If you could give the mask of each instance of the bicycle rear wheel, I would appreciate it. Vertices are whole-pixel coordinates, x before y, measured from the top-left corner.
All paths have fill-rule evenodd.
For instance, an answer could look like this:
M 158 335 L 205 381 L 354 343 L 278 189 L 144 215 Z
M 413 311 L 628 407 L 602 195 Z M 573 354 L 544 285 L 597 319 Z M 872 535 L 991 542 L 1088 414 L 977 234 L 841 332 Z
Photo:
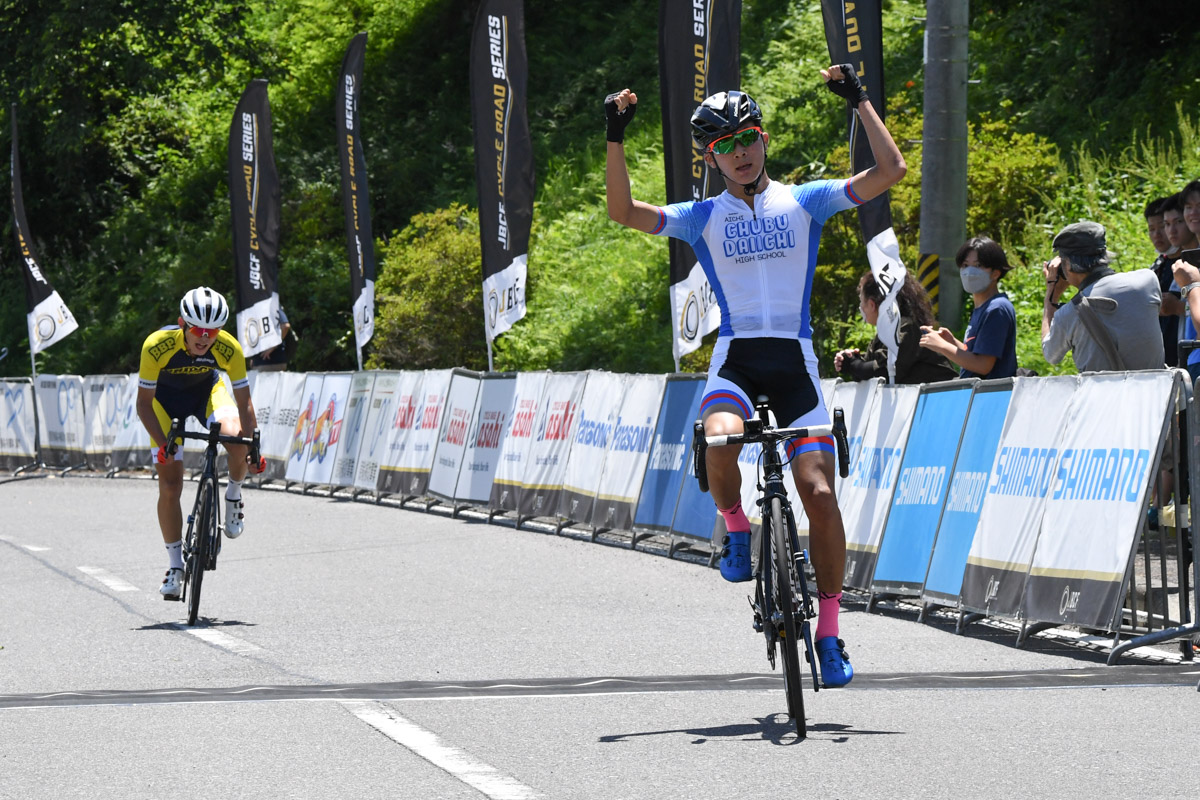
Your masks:
M 188 566 L 189 572 L 187 592 L 188 608 L 188 625 L 195 625 L 198 617 L 204 571 L 208 565 L 209 551 L 215 536 L 216 488 L 212 479 L 206 477 L 201 483 L 192 527 L 189 533 L 189 543 Z
M 774 588 L 778 612 L 782 618 L 779 634 L 785 689 L 789 714 L 794 721 L 799 738 L 806 738 L 806 724 L 802 691 L 800 660 L 798 646 L 799 633 L 796 622 L 792 557 L 788 529 L 784 516 L 782 502 L 777 496 L 770 500 L 770 523 L 775 577 Z

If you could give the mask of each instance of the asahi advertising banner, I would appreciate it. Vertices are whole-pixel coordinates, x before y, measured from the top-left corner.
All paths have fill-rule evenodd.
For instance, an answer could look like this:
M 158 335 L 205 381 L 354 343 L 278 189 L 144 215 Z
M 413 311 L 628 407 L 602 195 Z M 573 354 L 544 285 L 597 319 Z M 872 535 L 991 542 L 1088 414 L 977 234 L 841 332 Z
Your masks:
M 523 477 L 529 468 L 532 445 L 535 430 L 534 426 L 540 415 L 545 386 L 549 374 L 545 372 L 523 372 L 518 374 L 505 434 L 501 442 L 501 450 L 489 497 L 488 508 L 494 512 L 518 511 L 518 497 Z
M 884 82 L 881 0 L 821 0 L 827 44 L 832 64 L 851 63 L 869 95 L 871 105 L 881 120 L 885 117 L 886 101 Z M 892 226 L 889 194 L 885 192 L 858 207 L 858 214 L 871 270 L 885 297 L 879 308 L 878 335 L 888 349 L 889 382 L 894 382 L 895 358 L 900 317 L 896 298 L 905 279 L 906 269 L 900 258 L 898 244 Z M 847 124 L 852 160 L 852 172 L 857 175 L 875 164 L 868 139 L 861 129 L 858 112 L 847 104 Z
M 883 386 L 876 392 L 876 401 L 857 459 L 852 460 L 850 475 L 843 483 L 839 497 L 846 537 L 846 567 L 844 583 L 847 587 L 868 590 L 873 573 L 884 522 L 896 485 L 905 445 L 920 391 L 919 385 Z
M 277 284 L 281 197 L 279 179 L 274 160 L 267 81 L 255 78 L 246 88 L 233 114 L 228 145 L 228 168 L 236 281 L 238 297 L 237 330 L 239 341 L 247 358 L 283 343 L 278 326 L 279 297 Z
M 18 133 L 15 103 L 11 115 L 11 181 L 14 228 L 22 263 L 27 299 L 27 324 L 31 353 L 35 354 L 51 346 L 75 330 L 79 326 L 70 311 L 49 282 L 35 252 L 24 206 L 19 155 Z
M 482 256 L 483 296 L 486 339 L 489 343 L 526 315 L 527 258 L 534 199 L 534 162 L 526 110 L 527 63 L 524 37 L 523 2 L 519 0 L 485 0 L 480 4 L 475 22 L 470 55 L 471 92 Z
M 740 89 L 740 0 L 659 0 L 659 60 L 667 203 L 698 201 L 724 192 L 724 181 L 704 164 L 701 150 L 692 142 L 690 120 L 695 109 L 711 94 Z M 671 309 L 673 332 L 673 352 L 677 365 L 680 357 L 699 348 L 703 336 L 719 327 L 720 313 L 714 293 L 689 244 L 673 238 L 669 240 Z
M 452 369 L 425 370 L 420 392 L 416 397 L 413 417 L 409 421 L 409 428 L 399 463 L 394 469 L 389 467 L 380 479 L 388 479 L 388 489 L 379 488 L 405 497 L 413 497 L 425 495 L 427 491 L 434 455 L 444 415 Z
M 524 517 L 554 516 L 558 509 L 571 443 L 578 420 L 578 413 L 587 377 L 586 372 L 552 374 L 548 376 L 529 452 L 529 462 L 523 476 L 518 498 L 519 514 Z
M 388 494 L 401 492 L 403 480 L 402 465 L 408 464 L 408 447 L 414 429 L 419 421 L 418 410 L 422 409 L 421 392 L 425 374 L 423 370 L 401 372 L 394 393 L 394 404 L 387 424 L 385 446 L 379 460 L 378 478 L 375 486 L 376 492 Z
M 1153 476 L 1159 475 L 1160 442 L 1165 439 L 1167 415 L 1172 408 L 1176 376 L 1173 371 L 1093 374 L 1079 385 L 1068 412 L 1057 465 L 1049 484 L 1046 507 L 1025 588 L 1022 619 L 1114 630 L 1124 597 L 1123 587 L 1145 519 L 1145 508 Z M 1103 424 L 1098 424 L 1093 414 L 1103 408 Z
M 373 335 L 375 265 L 366 167 L 359 110 L 365 49 L 368 35 L 362 31 L 354 37 L 346 51 L 335 98 L 335 120 L 341 167 L 341 181 L 356 344 L 360 352 Z
M 1057 470 L 1062 436 L 1072 399 L 1081 379 L 1075 375 L 1015 380 L 1008 413 L 989 474 L 978 526 L 963 575 L 961 608 L 993 616 L 1014 617 L 1018 615 L 1051 483 Z M 1112 411 L 1105 401 L 1106 415 Z
M 454 500 L 463 457 L 467 447 L 467 437 L 472 427 L 481 382 L 479 373 L 463 369 L 456 369 L 453 373 L 445 404 L 445 410 L 429 477 L 428 494 L 448 500 Z
M 510 373 L 493 373 L 484 375 L 470 429 L 455 492 L 455 499 L 482 505 L 488 502 L 499 463 L 504 437 L 507 430 L 517 383 L 517 376 Z

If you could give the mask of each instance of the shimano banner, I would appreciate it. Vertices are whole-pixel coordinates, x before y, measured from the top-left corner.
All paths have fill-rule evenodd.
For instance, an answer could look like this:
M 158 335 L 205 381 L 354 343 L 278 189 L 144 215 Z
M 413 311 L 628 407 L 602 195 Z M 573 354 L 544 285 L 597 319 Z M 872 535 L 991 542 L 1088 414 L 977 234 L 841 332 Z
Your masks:
M 923 385 L 917 404 L 911 429 L 901 462 L 898 480 L 883 532 L 871 585 L 872 593 L 907 595 L 918 595 L 925 581 L 934 540 L 971 401 L 974 381 L 957 381 Z
M 1012 392 L 1011 378 L 977 384 L 971 401 L 970 408 L 937 532 L 930 561 L 921 596 L 925 605 L 958 606 L 963 574 L 979 520 L 992 466 L 1007 413 Z
M 1060 441 L 1074 394 L 1081 378 L 1075 375 L 1015 380 L 1008 413 L 989 475 L 979 521 L 963 575 L 960 607 L 992 616 L 1014 617 L 1018 615 L 1038 533 L 1041 527 L 1049 487 L 1057 469 Z
M 886 104 L 883 75 L 882 13 L 880 0 L 821 0 L 828 51 L 833 64 L 849 63 L 854 67 L 870 97 L 870 102 L 880 119 L 884 119 Z M 858 207 L 858 214 L 872 272 L 885 297 L 880 305 L 877 333 L 888 351 L 889 382 L 895 381 L 895 356 L 898 351 L 897 338 L 900 319 L 897 297 L 906 277 L 906 269 L 901 259 L 891 220 L 889 194 L 885 192 Z M 875 164 L 867 138 L 860 129 L 857 110 L 847 105 L 849 140 L 852 158 L 852 171 L 855 175 Z
M 740 0 L 659 0 L 659 62 L 667 203 L 698 201 L 725 191 L 722 178 L 704 164 L 701 151 L 692 142 L 690 120 L 694 111 L 709 95 L 740 88 Z M 669 239 L 671 316 L 674 331 L 672 345 L 677 369 L 680 357 L 699 348 L 703 336 L 719 327 L 720 313 L 714 293 L 690 246 L 676 238 Z
M 1045 511 L 1025 586 L 1021 619 L 1117 631 L 1126 579 L 1144 522 L 1147 499 L 1154 476 L 1158 476 L 1161 445 L 1167 438 L 1168 413 L 1172 413 L 1177 372 L 1161 370 L 1140 372 L 1093 374 L 1081 383 L 1070 404 L 1056 468 L 1050 478 Z M 1104 409 L 1103 425 L 1091 416 L 1094 409 Z
M 35 253 L 24 207 L 19 158 L 18 131 L 16 117 L 17 106 L 13 103 L 11 115 L 11 180 L 14 227 L 23 268 L 27 300 L 27 324 L 31 356 L 49 347 L 75 330 L 79 326 L 62 299 L 49 283 Z
M 526 109 L 527 64 L 524 37 L 523 6 L 522 0 L 485 0 L 480 4 L 475 23 L 470 55 L 471 91 L 481 240 L 485 329 L 490 354 L 490 343 L 525 315 L 527 258 L 534 199 L 534 162 Z
M 335 121 L 341 168 L 341 181 L 353 310 L 353 320 L 358 357 L 358 367 L 362 369 L 362 350 L 374 333 L 374 294 L 375 266 L 367 176 L 359 114 L 364 57 L 367 39 L 366 32 L 360 32 L 352 40 L 345 53 L 339 82 L 335 94 Z
M 631 528 L 637 533 L 664 534 L 671 530 L 674 513 L 685 475 L 685 466 L 692 458 L 693 422 L 699 418 L 699 407 L 705 382 L 703 374 L 678 374 L 667 377 L 656 423 L 654 436 L 637 501 Z M 708 505 L 716 508 L 709 499 Z M 711 525 L 705 534 L 711 533 Z
M 876 392 L 876 400 L 857 457 L 852 457 L 850 475 L 843 481 L 839 494 L 839 506 L 842 512 L 846 538 L 846 567 L 844 583 L 847 587 L 864 590 L 868 589 L 874 571 L 882 529 L 899 473 L 899 469 L 920 390 L 920 385 L 881 386 Z
M 236 281 L 238 297 L 237 334 L 245 355 L 249 357 L 281 344 L 282 340 L 278 328 L 279 297 L 277 283 L 281 200 L 279 179 L 274 160 L 271 130 L 271 117 L 266 80 L 254 79 L 246 88 L 233 114 L 228 145 L 228 168 Z

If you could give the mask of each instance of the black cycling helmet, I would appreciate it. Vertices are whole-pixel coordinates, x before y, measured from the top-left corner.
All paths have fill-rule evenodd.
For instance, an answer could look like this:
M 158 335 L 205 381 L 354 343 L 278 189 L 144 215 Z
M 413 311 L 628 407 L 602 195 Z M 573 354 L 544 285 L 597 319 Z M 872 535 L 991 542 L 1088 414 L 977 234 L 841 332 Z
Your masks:
M 714 140 L 733 134 L 745 126 L 762 126 L 762 113 L 757 103 L 746 93 L 740 91 L 718 92 L 707 98 L 694 112 L 691 119 L 692 136 L 695 143 L 703 150 L 707 150 Z

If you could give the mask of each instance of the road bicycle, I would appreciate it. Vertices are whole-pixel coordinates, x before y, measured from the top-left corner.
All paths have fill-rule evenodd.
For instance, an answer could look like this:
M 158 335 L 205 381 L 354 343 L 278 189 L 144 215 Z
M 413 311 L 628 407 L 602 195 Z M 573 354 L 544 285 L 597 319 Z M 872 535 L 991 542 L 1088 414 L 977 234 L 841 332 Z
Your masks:
M 808 553 L 800 548 L 795 521 L 784 483 L 784 466 L 778 445 L 794 438 L 834 436 L 841 477 L 847 477 L 849 460 L 843 409 L 834 408 L 832 425 L 803 428 L 774 428 L 769 424 L 767 398 L 760 395 L 756 401 L 757 418 L 746 419 L 742 434 L 705 437 L 702 421 L 695 422 L 693 445 L 695 471 L 701 490 L 708 491 L 705 455 L 707 447 L 739 444 L 760 443 L 762 447 L 758 488 L 762 522 L 758 545 L 758 559 L 754 567 L 755 595 L 751 603 L 754 613 L 753 628 L 766 636 L 768 663 L 775 669 L 777 644 L 782 657 L 785 694 L 789 716 L 794 722 L 798 737 L 804 739 L 807 733 L 802 691 L 799 640 L 803 640 L 815 692 L 820 689 L 809 621 L 815 616 L 806 573 Z
M 217 444 L 241 445 L 250 447 L 251 464 L 260 461 L 260 432 L 256 427 L 251 438 L 222 435 L 220 422 L 214 422 L 205 433 L 187 432 L 181 419 L 173 419 L 168 441 L 167 453 L 172 457 L 180 445 L 181 438 L 207 442 L 195 501 L 187 520 L 187 528 L 182 544 L 184 571 L 182 590 L 179 599 L 187 603 L 188 625 L 195 625 L 198 617 L 204 572 L 216 570 L 217 557 L 221 549 L 222 531 L 218 490 L 217 457 Z

